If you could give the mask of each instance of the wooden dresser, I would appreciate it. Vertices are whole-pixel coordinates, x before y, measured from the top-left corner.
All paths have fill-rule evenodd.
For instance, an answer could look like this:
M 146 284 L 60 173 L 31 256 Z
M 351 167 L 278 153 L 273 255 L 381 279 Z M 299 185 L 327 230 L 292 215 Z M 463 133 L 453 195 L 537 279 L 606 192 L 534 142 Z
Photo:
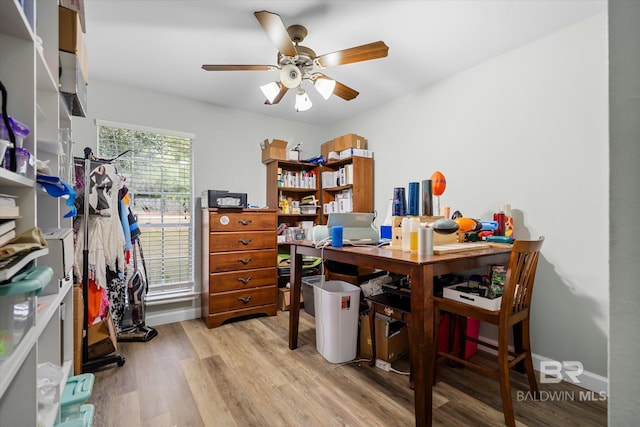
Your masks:
M 240 210 L 202 209 L 202 309 L 201 316 L 209 328 L 219 327 L 226 320 L 242 316 L 263 313 L 267 315 L 276 315 L 278 291 L 277 280 L 277 212 L 273 209 L 244 209 Z

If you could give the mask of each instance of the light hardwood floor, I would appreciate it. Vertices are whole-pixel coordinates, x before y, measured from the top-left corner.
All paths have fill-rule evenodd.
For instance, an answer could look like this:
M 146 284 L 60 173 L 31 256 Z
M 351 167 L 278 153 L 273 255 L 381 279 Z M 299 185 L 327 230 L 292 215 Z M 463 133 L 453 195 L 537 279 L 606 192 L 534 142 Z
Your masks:
M 314 318 L 301 311 L 299 348 L 293 352 L 288 349 L 288 312 L 280 312 L 274 317 L 262 317 L 228 324 L 209 330 L 200 319 L 159 326 L 158 336 L 148 343 L 119 343 L 119 352 L 127 359 L 123 367 L 107 367 L 97 373 L 91 401 L 96 407 L 94 427 L 249 426 L 414 426 L 413 395 L 406 376 L 369 367 L 365 361 L 343 364 L 330 364 L 316 351 Z M 465 369 L 451 368 L 445 363 L 438 366 L 438 382 L 434 389 L 433 422 L 434 426 L 503 426 L 498 380 Z M 528 390 L 526 377 L 513 372 L 512 387 L 516 419 L 519 426 L 605 426 L 607 422 L 607 401 L 586 402 L 580 388 L 567 384 L 541 384 L 541 390 L 548 393 L 547 401 L 534 401 L 521 395 Z M 392 364 L 395 369 L 408 371 L 408 360 L 402 359 Z M 487 359 L 480 351 L 472 357 Z

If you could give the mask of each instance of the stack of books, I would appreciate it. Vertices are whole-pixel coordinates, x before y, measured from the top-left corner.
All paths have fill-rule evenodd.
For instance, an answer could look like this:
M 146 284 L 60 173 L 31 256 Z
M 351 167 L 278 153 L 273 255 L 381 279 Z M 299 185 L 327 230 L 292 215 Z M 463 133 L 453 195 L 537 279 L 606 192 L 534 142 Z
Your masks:
M 16 237 L 15 229 L 16 227 L 15 219 L 19 217 L 19 206 L 16 205 L 15 197 L 10 195 L 0 194 L 0 247 L 1 247 L 7 244 Z

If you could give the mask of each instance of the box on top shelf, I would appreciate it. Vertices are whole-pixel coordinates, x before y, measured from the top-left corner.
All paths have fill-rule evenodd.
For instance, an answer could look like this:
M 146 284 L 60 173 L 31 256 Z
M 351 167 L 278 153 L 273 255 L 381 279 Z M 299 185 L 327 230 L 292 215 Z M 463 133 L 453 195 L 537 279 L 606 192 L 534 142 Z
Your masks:
M 347 134 L 334 139 L 334 149 L 331 151 L 341 152 L 349 148 L 363 149 L 367 149 L 366 139 L 362 136 L 354 134 Z
M 88 82 L 88 61 L 86 47 L 84 43 L 81 20 L 77 12 L 59 5 L 59 50 L 70 53 L 76 56 L 84 81 Z
M 334 140 L 331 140 L 326 142 L 321 145 L 321 155 L 325 157 L 325 159 L 328 159 L 329 155 L 329 151 L 330 152 L 334 151 Z
M 340 160 L 352 157 L 358 157 L 373 158 L 373 152 L 369 150 L 363 149 L 351 148 L 347 148 L 339 153 L 339 158 Z
M 276 160 L 287 160 L 287 148 L 288 142 L 283 140 L 273 139 L 270 143 L 268 139 L 266 139 L 261 143 L 262 155 L 262 163 L 269 163 Z

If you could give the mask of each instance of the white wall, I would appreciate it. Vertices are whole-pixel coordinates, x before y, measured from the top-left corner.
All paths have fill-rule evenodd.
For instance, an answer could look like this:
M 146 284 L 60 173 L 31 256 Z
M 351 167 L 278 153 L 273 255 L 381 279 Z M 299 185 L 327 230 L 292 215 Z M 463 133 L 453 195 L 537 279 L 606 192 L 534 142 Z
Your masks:
M 640 312 L 637 305 L 640 300 L 640 287 L 638 283 L 640 260 L 638 245 L 640 238 L 640 224 L 635 220 L 640 206 L 640 194 L 637 187 L 640 180 L 640 119 L 640 36 L 640 2 L 611 1 L 609 5 L 610 64 L 610 154 L 611 176 L 610 188 L 611 272 L 611 326 L 609 350 L 610 394 L 608 413 L 610 426 L 626 426 L 637 425 L 640 418 L 638 399 L 640 392 L 640 372 L 636 366 L 640 347 Z
M 546 236 L 534 294 L 532 321 L 533 352 L 552 359 L 582 361 L 586 370 L 602 376 L 607 376 L 608 305 L 608 181 L 607 40 L 606 13 L 501 56 L 405 97 L 400 100 L 337 126 L 336 135 L 354 129 L 368 138 L 369 146 L 375 153 L 375 206 L 381 217 L 385 216 L 394 187 L 429 178 L 435 170 L 441 170 L 448 181 L 441 203 L 472 217 L 490 220 L 502 203 L 511 203 L 516 221 L 516 236 L 522 238 Z
M 195 133 L 195 194 L 210 187 L 248 192 L 252 203 L 262 205 L 265 195 L 265 174 L 257 144 L 265 137 L 288 139 L 305 137 L 305 148 L 334 136 L 351 132 L 366 136 L 375 155 L 375 204 L 380 216 L 384 216 L 394 187 L 425 179 L 439 168 L 447 178 L 447 188 L 441 202 L 469 216 L 489 219 L 502 203 L 511 203 L 515 213 L 517 238 L 546 236 L 536 284 L 532 329 L 534 353 L 556 360 L 580 360 L 589 372 L 607 376 L 608 304 L 608 208 L 608 142 L 606 16 L 601 15 L 487 62 L 350 121 L 322 129 L 221 108 L 91 80 L 89 105 L 90 117 Z M 78 153 L 86 145 L 95 144 L 95 129 L 91 120 L 74 118 L 74 134 Z M 310 133 L 318 136 L 317 141 L 308 141 Z

